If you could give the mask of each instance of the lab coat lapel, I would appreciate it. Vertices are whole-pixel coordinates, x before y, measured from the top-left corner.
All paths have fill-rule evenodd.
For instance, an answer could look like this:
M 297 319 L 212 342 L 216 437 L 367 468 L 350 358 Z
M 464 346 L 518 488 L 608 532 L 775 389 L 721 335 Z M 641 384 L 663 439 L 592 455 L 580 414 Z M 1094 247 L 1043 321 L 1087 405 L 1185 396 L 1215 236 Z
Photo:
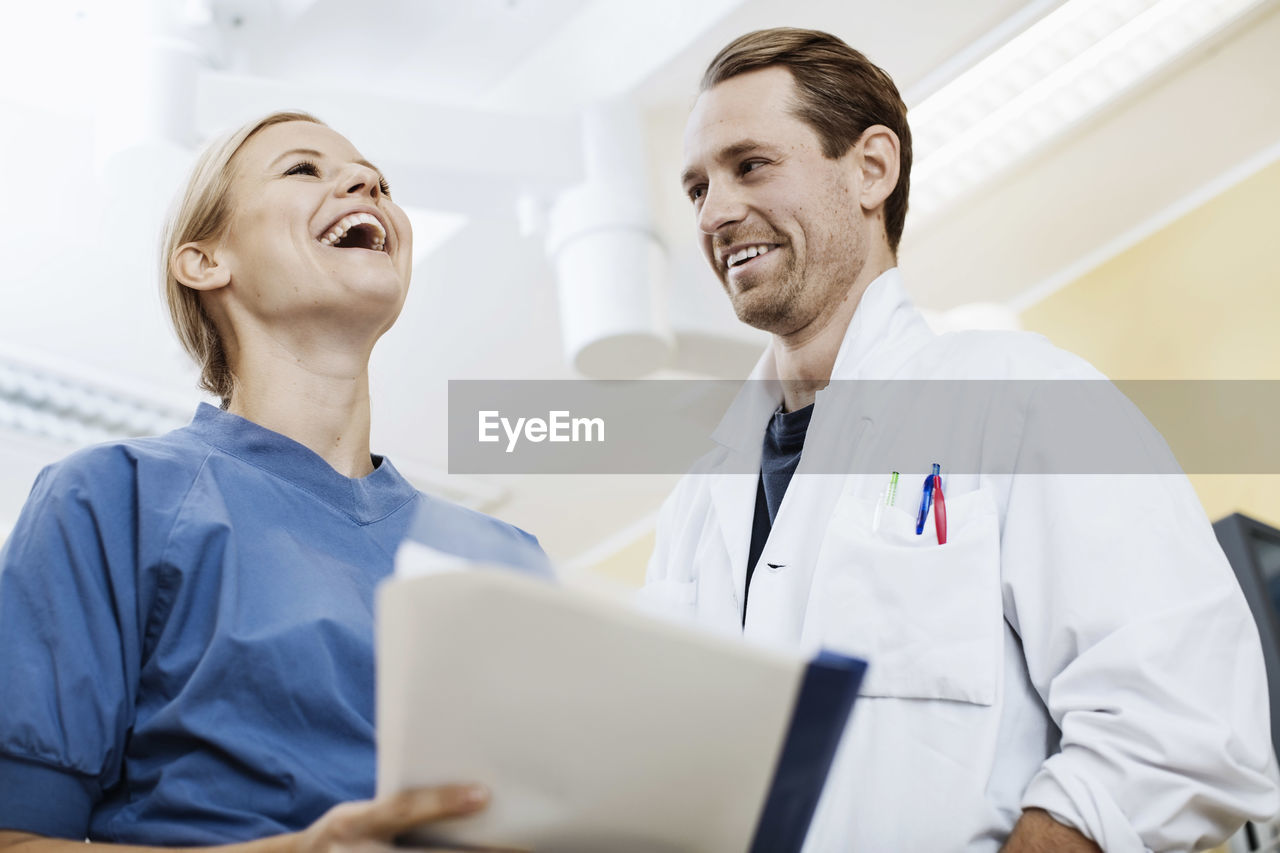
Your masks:
M 711 490 L 712 501 L 732 577 L 731 588 L 740 625 L 752 523 L 758 478 L 741 474 L 717 474 L 712 477 Z
M 800 462 L 784 497 L 753 577 L 744 634 L 766 643 L 792 646 L 801 639 L 814 567 L 832 512 L 844 485 L 844 477 L 834 474 L 846 464 L 850 450 L 862 440 L 860 434 L 866 423 L 850 430 L 821 408 L 815 407 Z
M 769 419 L 782 401 L 781 386 L 778 382 L 771 344 L 760 359 L 713 434 L 713 439 L 727 451 L 724 460 L 710 479 L 710 490 L 713 507 L 732 575 L 732 587 L 740 623 L 764 432 Z

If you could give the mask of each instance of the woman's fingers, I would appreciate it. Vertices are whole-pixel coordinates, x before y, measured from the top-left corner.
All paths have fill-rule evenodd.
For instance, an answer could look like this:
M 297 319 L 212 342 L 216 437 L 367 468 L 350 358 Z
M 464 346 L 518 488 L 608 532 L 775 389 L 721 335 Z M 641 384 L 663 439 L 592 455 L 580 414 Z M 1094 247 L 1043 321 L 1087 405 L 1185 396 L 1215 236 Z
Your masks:
M 344 803 L 334 807 L 300 836 L 296 847 L 297 853 L 328 853 L 341 849 L 363 849 L 370 846 L 380 848 L 408 831 L 435 820 L 469 814 L 483 808 L 488 802 L 488 792 L 483 787 L 472 785 L 449 785 L 414 789 L 369 801 Z
M 483 787 L 472 785 L 450 785 L 413 789 L 371 801 L 363 818 L 364 828 L 363 837 L 389 841 L 401 834 L 430 821 L 469 814 L 484 807 L 488 801 L 488 793 Z

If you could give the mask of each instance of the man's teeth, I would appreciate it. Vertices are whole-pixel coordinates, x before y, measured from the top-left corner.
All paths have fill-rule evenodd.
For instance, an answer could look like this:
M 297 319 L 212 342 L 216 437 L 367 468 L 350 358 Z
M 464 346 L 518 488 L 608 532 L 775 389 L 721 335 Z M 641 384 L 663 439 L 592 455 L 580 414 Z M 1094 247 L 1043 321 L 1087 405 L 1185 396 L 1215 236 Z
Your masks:
M 384 251 L 386 235 L 384 228 L 375 217 L 367 213 L 353 213 L 344 217 L 334 224 L 328 232 L 319 239 L 320 243 L 327 246 L 333 246 L 340 240 L 353 228 L 359 225 L 366 225 L 371 227 L 374 232 L 373 242 L 370 248 L 376 251 Z
M 772 245 L 763 245 L 749 246 L 739 250 L 731 254 L 728 258 L 727 265 L 731 267 L 736 265 L 742 262 L 766 253 L 772 250 Z

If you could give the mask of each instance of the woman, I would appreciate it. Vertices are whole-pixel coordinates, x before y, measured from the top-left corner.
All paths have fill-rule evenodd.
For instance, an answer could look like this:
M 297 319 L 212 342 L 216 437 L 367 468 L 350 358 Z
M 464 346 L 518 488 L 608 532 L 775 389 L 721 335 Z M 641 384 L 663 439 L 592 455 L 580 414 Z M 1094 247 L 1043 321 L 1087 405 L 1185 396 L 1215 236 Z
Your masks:
M 305 113 L 277 113 L 243 127 L 202 155 L 166 236 L 163 254 L 169 304 L 181 340 L 202 367 L 202 385 L 222 399 L 222 409 L 202 404 L 191 425 L 167 435 L 90 447 L 43 471 L 0 559 L 0 829 L 0 849 L 54 850 L 80 839 L 146 845 L 202 845 L 238 841 L 256 848 L 325 849 L 335 844 L 385 842 L 416 822 L 476 809 L 484 792 L 465 787 L 422 790 L 384 802 L 334 804 L 371 797 L 374 777 L 372 596 L 412 518 L 439 538 L 438 547 L 465 556 L 543 571 L 546 559 L 532 537 L 506 524 L 419 493 L 386 460 L 371 455 L 367 364 L 374 344 L 396 319 L 407 293 L 412 258 L 410 226 L 381 175 L 339 134 Z

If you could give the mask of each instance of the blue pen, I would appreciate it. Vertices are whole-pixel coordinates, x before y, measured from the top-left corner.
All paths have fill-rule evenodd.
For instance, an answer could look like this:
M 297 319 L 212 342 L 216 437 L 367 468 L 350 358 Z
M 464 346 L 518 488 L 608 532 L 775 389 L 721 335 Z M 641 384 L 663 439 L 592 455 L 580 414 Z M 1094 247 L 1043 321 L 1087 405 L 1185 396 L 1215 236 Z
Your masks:
M 932 502 L 932 497 L 934 478 L 935 475 L 940 475 L 940 463 L 933 463 L 931 474 L 926 477 L 923 486 L 922 498 L 917 520 L 916 534 L 921 536 Z

